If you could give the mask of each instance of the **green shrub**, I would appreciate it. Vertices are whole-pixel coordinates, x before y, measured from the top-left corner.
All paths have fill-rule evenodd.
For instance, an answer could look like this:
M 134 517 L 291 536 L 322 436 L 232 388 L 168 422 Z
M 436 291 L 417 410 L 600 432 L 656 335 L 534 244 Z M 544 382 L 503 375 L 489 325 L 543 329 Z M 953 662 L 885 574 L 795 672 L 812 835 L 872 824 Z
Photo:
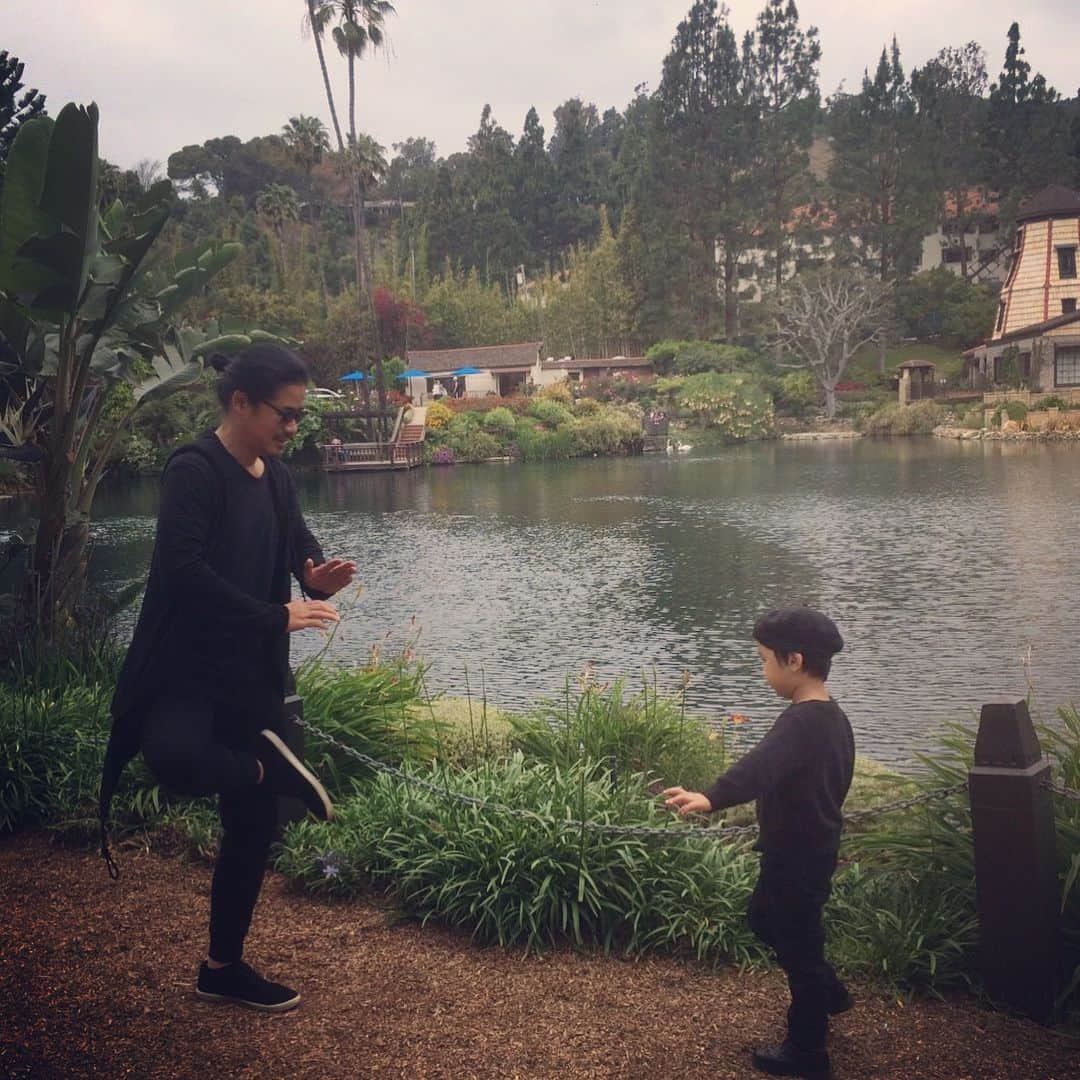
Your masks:
M 896 402 L 883 406 L 864 420 L 861 430 L 872 435 L 903 435 L 928 434 L 943 421 L 944 409 L 934 401 L 922 401 L 911 405 L 903 406 Z
M 1020 423 L 1026 420 L 1028 413 L 1028 408 L 1023 402 L 1017 401 L 1009 401 L 1005 403 L 1005 414 L 1009 420 Z
M 982 429 L 985 425 L 985 411 L 981 405 L 972 408 L 964 414 L 961 420 L 962 426 L 969 429 Z
M 569 423 L 572 418 L 572 414 L 569 408 L 562 402 L 546 397 L 538 397 L 531 403 L 529 411 L 530 415 L 544 424 L 551 428 L 557 428 Z
M 702 342 L 688 342 L 682 344 L 674 359 L 674 370 L 676 374 L 689 375 L 705 372 L 733 372 L 751 367 L 755 358 L 751 350 L 742 347 Z
M 698 420 L 708 426 L 717 428 L 724 437 L 732 441 L 765 436 L 773 432 L 775 419 L 772 402 L 757 382 L 744 375 L 727 375 L 715 373 L 705 373 L 686 376 L 676 391 L 678 404 L 690 410 Z
M 776 399 L 777 409 L 796 417 L 803 417 L 820 403 L 821 391 L 817 382 L 809 371 L 802 370 L 787 372 L 779 378 L 779 393 Z
M 564 941 L 632 954 L 659 948 L 687 952 L 709 961 L 729 957 L 740 963 L 761 962 L 765 953 L 745 925 L 744 913 L 758 862 L 742 845 L 679 841 L 688 831 L 640 788 L 610 784 L 605 766 L 585 760 L 563 767 L 529 764 L 520 753 L 503 763 L 461 772 L 439 771 L 426 775 L 435 792 L 382 774 L 362 794 L 339 805 L 336 821 L 315 827 L 306 822 L 289 829 L 276 868 L 313 890 L 347 897 L 365 891 L 369 880 L 388 888 L 405 912 L 468 930 L 477 941 L 539 949 Z M 639 837 L 559 826 L 567 820 L 671 827 L 673 841 L 645 842 Z M 450 792 L 478 801 L 466 805 L 446 797 Z
M 569 408 L 574 400 L 568 380 L 564 379 L 547 385 L 536 391 L 535 400 L 555 401 Z
M 573 457 L 575 451 L 573 435 L 568 425 L 550 432 L 533 423 L 520 422 L 515 434 L 515 440 L 521 460 L 528 462 L 563 460 Z
M 515 429 L 517 422 L 515 415 L 510 409 L 500 405 L 483 415 L 483 424 L 486 430 L 499 437 L 511 437 Z
M 574 401 L 573 411 L 575 416 L 582 417 L 593 416 L 600 412 L 602 408 L 601 404 L 598 400 L 588 397 L 580 397 Z
M 622 412 L 609 408 L 602 413 L 575 419 L 570 426 L 574 454 L 578 456 L 591 454 L 610 455 L 626 453 L 641 436 L 642 429 L 639 421 Z
M 1068 410 L 1076 407 L 1058 395 L 1050 395 L 1039 400 L 1031 406 L 1032 411 L 1042 411 L 1054 408 Z

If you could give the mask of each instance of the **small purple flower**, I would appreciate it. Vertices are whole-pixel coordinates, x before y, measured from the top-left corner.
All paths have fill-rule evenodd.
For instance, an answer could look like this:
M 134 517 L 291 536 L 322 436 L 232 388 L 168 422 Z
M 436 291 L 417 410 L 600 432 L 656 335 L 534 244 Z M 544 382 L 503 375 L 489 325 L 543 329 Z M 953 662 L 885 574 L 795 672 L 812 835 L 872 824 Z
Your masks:
M 341 868 L 338 862 L 338 854 L 333 851 L 329 851 L 324 855 L 316 857 L 316 861 L 319 865 L 325 879 L 340 879 Z

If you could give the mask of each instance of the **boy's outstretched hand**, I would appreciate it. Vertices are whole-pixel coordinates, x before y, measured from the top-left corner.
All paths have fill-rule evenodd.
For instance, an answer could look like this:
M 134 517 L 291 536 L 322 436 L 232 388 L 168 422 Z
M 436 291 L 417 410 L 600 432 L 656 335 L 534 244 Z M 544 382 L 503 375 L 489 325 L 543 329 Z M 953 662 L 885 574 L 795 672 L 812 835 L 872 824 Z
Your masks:
M 702 813 L 707 814 L 712 812 L 712 806 L 708 798 L 703 793 L 686 791 L 683 787 L 672 787 L 664 790 L 662 794 L 665 798 L 665 805 L 677 809 L 680 817 L 684 817 L 692 813 Z

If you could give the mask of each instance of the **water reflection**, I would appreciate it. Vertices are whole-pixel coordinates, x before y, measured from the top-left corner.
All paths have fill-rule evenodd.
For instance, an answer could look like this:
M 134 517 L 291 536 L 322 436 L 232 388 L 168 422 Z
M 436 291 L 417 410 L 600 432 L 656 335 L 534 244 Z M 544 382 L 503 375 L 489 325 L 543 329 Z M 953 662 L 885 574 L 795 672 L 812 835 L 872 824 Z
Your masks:
M 695 457 L 594 460 L 557 465 L 464 467 L 368 476 L 306 476 L 298 479 L 306 515 L 328 553 L 357 557 L 365 590 L 334 645 L 335 655 L 360 659 L 376 641 L 402 642 L 415 616 L 433 688 L 462 692 L 466 665 L 474 693 L 482 678 L 491 699 L 516 706 L 559 691 L 587 659 L 607 678 L 655 671 L 662 685 L 675 688 L 684 669 L 692 674 L 687 703 L 710 717 L 744 711 L 756 730 L 769 724 L 779 705 L 762 681 L 748 635 L 756 615 L 771 605 L 804 601 L 832 612 L 849 642 L 829 683 L 853 720 L 863 749 L 897 763 L 930 746 L 946 721 L 970 718 L 980 701 L 1027 692 L 1020 657 L 1032 648 L 1031 678 L 1044 716 L 1074 693 L 1072 670 L 1080 637 L 1068 600 L 1080 594 L 1080 568 L 1072 553 L 1080 490 L 1080 454 L 1071 446 L 967 443 L 913 439 L 750 446 Z M 152 544 L 156 482 L 104 488 L 95 507 L 93 576 L 111 585 L 145 572 Z M 11 503 L 0 512 L 0 527 L 15 528 L 25 509 Z M 310 637 L 296 640 L 296 655 L 307 655 L 321 643 Z

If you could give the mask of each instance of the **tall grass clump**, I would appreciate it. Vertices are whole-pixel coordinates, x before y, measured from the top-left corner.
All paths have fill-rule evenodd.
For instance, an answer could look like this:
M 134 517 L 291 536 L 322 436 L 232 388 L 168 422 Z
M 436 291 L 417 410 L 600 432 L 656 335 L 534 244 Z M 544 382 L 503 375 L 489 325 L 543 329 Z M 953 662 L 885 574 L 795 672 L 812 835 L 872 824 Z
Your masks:
M 905 406 L 895 402 L 883 406 L 862 421 L 861 429 L 868 435 L 905 435 L 928 434 L 943 422 L 945 413 L 942 406 L 932 401 L 921 401 Z
M 704 960 L 732 959 L 746 964 L 764 956 L 745 925 L 743 916 L 757 865 L 746 849 L 703 839 L 681 840 L 691 827 L 672 818 L 640 786 L 612 785 L 603 764 L 582 759 L 568 766 L 529 763 L 520 752 L 501 763 L 459 772 L 443 770 L 426 773 L 443 795 L 380 773 L 362 795 L 340 804 L 336 820 L 323 828 L 304 823 L 289 829 L 277 865 L 281 871 L 313 890 L 349 897 L 363 891 L 369 881 L 385 888 L 408 915 L 466 929 L 479 941 L 537 949 L 565 942 L 633 954 L 658 948 L 690 952 Z M 568 822 L 584 820 L 596 824 L 669 825 L 671 841 L 584 830 Z M 484 801 L 488 806 L 453 801 L 452 793 Z
M 395 764 L 408 761 L 429 761 L 436 756 L 444 727 L 425 705 L 423 667 L 403 659 L 385 663 L 374 663 L 366 667 L 337 667 L 318 659 L 300 666 L 296 673 L 297 689 L 303 700 L 305 720 L 355 750 L 384 763 Z M 371 775 L 369 768 L 310 732 L 305 741 L 305 758 L 334 795 L 351 791 L 356 781 Z
M 725 743 L 700 720 L 686 714 L 685 701 L 661 697 L 655 683 L 643 678 L 640 691 L 628 692 L 624 679 L 616 680 L 610 687 L 598 685 L 587 676 L 573 691 L 568 679 L 562 699 L 546 701 L 529 713 L 508 718 L 513 730 L 510 743 L 530 760 L 565 767 L 583 758 L 607 763 L 616 776 L 646 775 L 698 790 L 708 785 L 725 766 Z
M 938 989 L 954 985 L 978 985 L 978 931 L 973 840 L 968 793 L 964 792 L 904 812 L 872 819 L 866 831 L 846 833 L 842 853 L 854 863 L 838 876 L 830 909 L 830 931 L 839 963 L 874 975 L 897 987 Z M 1080 1010 L 1080 804 L 1054 795 L 1054 806 L 1067 982 L 1058 1001 L 1062 1015 Z M 941 749 L 932 756 L 919 756 L 926 770 L 912 782 L 926 792 L 966 780 L 972 762 L 976 731 L 957 724 L 941 741 Z M 1059 711 L 1060 726 L 1039 725 L 1039 736 L 1055 779 L 1080 791 L 1080 714 L 1074 706 Z
M 104 750 L 110 726 L 109 706 L 112 694 L 112 685 L 71 679 L 60 689 L 0 686 L 0 833 L 11 833 L 27 827 L 44 826 L 81 836 L 94 836 L 97 826 L 97 804 Z M 135 829 L 163 823 L 169 809 L 168 799 L 139 761 L 126 771 L 114 803 L 115 820 Z

